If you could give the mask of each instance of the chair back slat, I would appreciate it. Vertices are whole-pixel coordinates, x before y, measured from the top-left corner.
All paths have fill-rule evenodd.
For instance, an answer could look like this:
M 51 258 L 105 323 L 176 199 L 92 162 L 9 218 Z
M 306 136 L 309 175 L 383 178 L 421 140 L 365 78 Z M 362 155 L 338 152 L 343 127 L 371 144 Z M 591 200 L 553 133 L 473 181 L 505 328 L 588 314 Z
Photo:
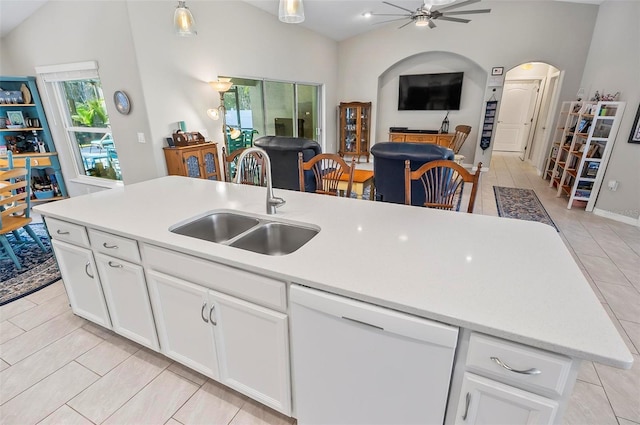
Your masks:
M 243 148 L 235 150 L 229 155 L 226 154 L 226 148 L 222 147 L 224 167 L 225 179 L 228 182 L 235 182 L 237 174 L 240 171 L 240 183 L 249 185 L 266 186 L 266 170 L 264 166 L 264 160 L 263 155 L 259 152 L 252 152 L 243 158 L 242 164 L 238 164 L 239 156 L 248 148 Z
M 31 165 L 30 158 L 25 158 L 25 168 L 13 168 L 13 157 L 9 151 L 7 160 L 8 164 L 11 168 L 4 171 L 0 171 L 0 232 L 2 232 L 3 224 L 3 219 L 12 216 L 19 216 L 29 218 L 30 214 L 31 200 Z
M 425 193 L 425 207 L 459 211 L 463 196 L 465 182 L 473 184 L 470 194 L 467 212 L 472 214 L 474 207 L 476 194 L 478 187 L 482 163 L 478 164 L 476 173 L 472 174 L 454 161 L 443 160 L 429 162 L 412 172 L 410 168 L 410 161 L 405 161 L 405 204 L 411 205 L 411 181 L 419 181 Z
M 455 154 L 458 154 L 461 148 L 465 142 L 471 130 L 471 126 L 465 125 L 457 125 L 455 131 L 455 135 L 453 139 L 450 144 L 449 148 L 453 150 Z
M 315 182 L 315 193 L 338 196 L 340 182 L 347 181 L 347 187 L 344 195 L 350 198 L 353 182 L 353 172 L 355 169 L 355 158 L 352 158 L 351 165 L 347 165 L 343 158 L 336 154 L 330 154 L 326 153 L 316 155 L 307 162 L 304 162 L 302 153 L 299 153 L 299 177 L 300 191 L 305 192 L 305 186 L 304 171 L 311 171 Z

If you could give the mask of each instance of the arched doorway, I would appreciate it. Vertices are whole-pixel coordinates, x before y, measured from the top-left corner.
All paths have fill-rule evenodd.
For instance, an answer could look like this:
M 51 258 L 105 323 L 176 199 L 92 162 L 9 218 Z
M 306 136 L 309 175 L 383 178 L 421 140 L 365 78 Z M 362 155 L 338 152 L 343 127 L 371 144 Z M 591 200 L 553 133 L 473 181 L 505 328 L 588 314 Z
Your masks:
M 518 155 L 521 160 L 529 162 L 540 171 L 543 167 L 545 147 L 553 121 L 554 106 L 557 102 L 561 74 L 560 70 L 549 64 L 540 62 L 531 62 L 519 65 L 509 70 L 506 74 L 493 144 L 493 152 L 511 152 Z

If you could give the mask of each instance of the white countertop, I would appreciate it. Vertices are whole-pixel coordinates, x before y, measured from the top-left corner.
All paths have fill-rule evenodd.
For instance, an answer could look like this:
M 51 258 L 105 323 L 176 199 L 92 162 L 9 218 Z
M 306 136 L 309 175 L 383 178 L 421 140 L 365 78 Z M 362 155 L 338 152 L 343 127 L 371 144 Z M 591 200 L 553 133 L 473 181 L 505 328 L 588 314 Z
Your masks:
M 539 223 L 392 204 L 301 193 L 276 189 L 275 194 L 288 202 L 273 217 L 265 214 L 266 188 L 171 176 L 154 180 L 37 206 L 33 209 L 45 216 L 55 217 L 266 275 L 384 306 L 566 355 L 626 369 L 634 362 L 631 354 L 556 231 L 552 227 Z M 283 256 L 268 256 L 172 233 L 167 230 L 172 224 L 218 209 L 235 210 L 276 220 L 300 222 L 320 226 L 321 232 L 296 252 Z

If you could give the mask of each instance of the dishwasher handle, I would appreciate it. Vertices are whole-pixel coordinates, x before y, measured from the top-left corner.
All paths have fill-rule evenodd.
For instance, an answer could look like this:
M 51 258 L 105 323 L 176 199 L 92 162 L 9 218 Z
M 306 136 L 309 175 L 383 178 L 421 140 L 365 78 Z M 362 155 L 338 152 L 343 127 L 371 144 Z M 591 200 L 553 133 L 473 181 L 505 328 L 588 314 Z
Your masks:
M 358 320 L 343 316 L 341 318 L 348 321 L 352 322 L 369 327 L 384 331 L 384 328 L 379 326 L 378 326 L 368 323 Z

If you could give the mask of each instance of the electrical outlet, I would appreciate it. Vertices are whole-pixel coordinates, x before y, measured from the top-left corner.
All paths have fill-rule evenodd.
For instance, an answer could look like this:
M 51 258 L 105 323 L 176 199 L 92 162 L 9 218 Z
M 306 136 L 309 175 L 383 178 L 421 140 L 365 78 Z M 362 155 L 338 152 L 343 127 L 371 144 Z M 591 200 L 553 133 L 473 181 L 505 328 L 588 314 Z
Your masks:
M 143 132 L 138 132 L 137 135 L 137 139 L 139 143 L 146 143 L 145 136 Z
M 616 180 L 610 180 L 608 183 L 608 189 L 611 191 L 616 191 L 619 185 L 619 182 Z

